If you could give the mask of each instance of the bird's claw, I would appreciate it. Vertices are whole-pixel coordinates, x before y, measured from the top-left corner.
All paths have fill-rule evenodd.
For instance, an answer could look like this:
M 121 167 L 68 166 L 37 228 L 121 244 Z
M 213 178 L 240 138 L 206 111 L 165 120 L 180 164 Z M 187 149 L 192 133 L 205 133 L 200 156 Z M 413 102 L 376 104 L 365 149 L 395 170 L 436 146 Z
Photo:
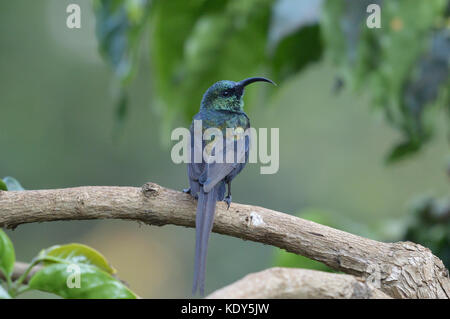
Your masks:
M 227 205 L 227 209 L 229 209 L 232 201 L 232 199 L 231 195 L 229 195 L 225 197 L 224 201 Z
M 184 194 L 185 193 L 190 195 L 196 199 L 197 201 L 198 197 L 198 194 L 193 195 L 190 187 L 188 188 L 186 188 L 182 190 Z

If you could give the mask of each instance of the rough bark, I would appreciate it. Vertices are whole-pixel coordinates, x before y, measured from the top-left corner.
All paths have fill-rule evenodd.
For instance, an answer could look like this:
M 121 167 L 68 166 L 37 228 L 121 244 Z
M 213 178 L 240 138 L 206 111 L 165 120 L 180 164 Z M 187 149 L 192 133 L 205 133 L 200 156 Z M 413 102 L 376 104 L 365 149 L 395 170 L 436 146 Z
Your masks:
M 258 299 L 274 298 L 291 299 L 389 299 L 390 297 L 374 287 L 363 279 L 344 274 L 337 274 L 305 269 L 285 268 L 277 268 L 268 269 L 260 272 L 247 275 L 242 279 L 230 285 L 220 289 L 207 296 L 207 298 L 214 299 L 226 299 L 230 298 L 249 299 L 257 298 Z
M 224 203 L 218 203 L 213 231 L 219 233 L 274 246 L 324 263 L 334 269 L 367 279 L 388 295 L 397 298 L 450 298 L 450 281 L 448 272 L 441 260 L 432 254 L 430 250 L 420 245 L 409 242 L 386 243 L 375 241 L 262 207 L 233 203 L 228 211 Z M 16 192 L 8 192 L 0 191 L 0 227 L 13 228 L 24 223 L 64 220 L 103 219 L 109 218 L 140 221 L 152 225 L 160 225 L 172 224 L 181 226 L 194 227 L 195 221 L 196 201 L 186 194 L 159 186 L 153 183 L 147 183 L 142 188 L 130 187 L 83 187 L 63 189 Z

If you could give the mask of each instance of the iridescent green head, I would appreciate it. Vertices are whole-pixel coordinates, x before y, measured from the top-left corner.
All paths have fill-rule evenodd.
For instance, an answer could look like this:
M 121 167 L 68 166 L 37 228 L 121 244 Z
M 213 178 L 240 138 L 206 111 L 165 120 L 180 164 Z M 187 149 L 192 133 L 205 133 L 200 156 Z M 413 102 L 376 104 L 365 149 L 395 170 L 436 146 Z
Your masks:
M 253 77 L 237 82 L 224 80 L 214 83 L 204 94 L 201 104 L 201 108 L 205 109 L 220 110 L 238 112 L 243 110 L 243 95 L 245 86 L 258 81 L 267 82 L 276 85 L 274 82 L 268 79 L 260 77 Z

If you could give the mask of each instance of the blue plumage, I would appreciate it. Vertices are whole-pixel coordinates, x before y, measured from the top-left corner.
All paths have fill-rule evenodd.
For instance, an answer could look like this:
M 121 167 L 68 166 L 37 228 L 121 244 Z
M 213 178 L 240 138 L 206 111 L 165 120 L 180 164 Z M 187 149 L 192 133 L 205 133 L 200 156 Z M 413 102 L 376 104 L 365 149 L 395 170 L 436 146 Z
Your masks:
M 250 121 L 243 109 L 243 95 L 245 86 L 256 81 L 273 82 L 264 78 L 250 78 L 239 82 L 227 81 L 220 81 L 211 86 L 203 96 L 199 113 L 195 115 L 190 129 L 191 133 L 191 161 L 187 168 L 190 188 L 186 191 L 198 199 L 196 218 L 196 239 L 193 294 L 198 290 L 203 296 L 204 288 L 207 250 L 209 237 L 213 226 L 216 202 L 224 200 L 230 207 L 231 201 L 231 182 L 242 170 L 248 161 L 250 137 L 242 134 L 243 141 L 238 142 L 239 138 L 227 134 L 227 128 L 235 129 L 240 128 L 243 133 L 250 125 Z M 209 129 L 215 128 L 222 132 L 222 148 L 216 143 L 220 137 L 216 136 L 209 141 L 202 140 L 198 145 L 194 141 L 194 121 L 201 121 L 202 134 Z M 222 151 L 222 163 L 208 162 L 202 156 L 204 151 L 211 156 L 217 156 Z M 201 162 L 194 163 L 194 152 L 202 153 Z M 228 187 L 228 193 L 225 198 L 226 183 Z

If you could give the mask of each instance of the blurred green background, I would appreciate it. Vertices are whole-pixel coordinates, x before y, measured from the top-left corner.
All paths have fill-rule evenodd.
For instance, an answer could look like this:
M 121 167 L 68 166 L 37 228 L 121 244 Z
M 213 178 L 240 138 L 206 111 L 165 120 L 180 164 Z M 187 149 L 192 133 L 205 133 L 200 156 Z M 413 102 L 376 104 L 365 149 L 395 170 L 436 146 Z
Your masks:
M 87 185 L 141 185 L 148 181 L 179 190 L 187 186 L 186 166 L 173 164 L 170 157 L 170 136 L 163 127 L 187 126 L 184 109 L 172 110 L 172 121 L 162 120 L 165 116 L 158 104 L 158 89 L 147 30 L 140 46 L 141 52 L 133 79 L 125 85 L 99 53 L 95 27 L 96 23 L 92 1 L 75 0 L 3 1 L 0 8 L 0 176 L 15 176 L 26 189 L 60 188 Z M 280 169 L 276 175 L 259 175 L 259 164 L 249 164 L 233 185 L 233 201 L 261 206 L 292 214 L 306 211 L 309 218 L 358 234 L 381 240 L 398 240 L 403 237 L 414 200 L 423 196 L 448 197 L 450 190 L 449 178 L 446 172 L 450 156 L 448 140 L 448 119 L 443 111 L 436 116 L 434 124 L 436 133 L 417 154 L 387 166 L 384 158 L 389 149 L 401 139 L 401 133 L 386 122 L 380 109 L 372 108 L 371 98 L 365 90 L 358 95 L 347 85 L 337 94 L 333 89 L 339 69 L 330 59 L 325 58 L 284 79 L 271 95 L 255 88 L 248 112 L 254 127 L 280 127 Z M 152 227 L 131 222 L 109 221 L 72 221 L 24 225 L 8 233 L 15 245 L 18 260 L 29 261 L 40 249 L 56 244 L 78 242 L 89 245 L 103 253 L 135 292 L 144 297 L 163 298 L 189 297 L 193 270 L 194 230 L 174 226 Z M 209 247 L 206 289 L 210 292 L 249 274 L 283 262 L 275 248 L 220 235 L 213 233 Z M 82 11 L 82 29 L 66 28 L 66 8 L 69 3 L 78 3 Z M 117 119 L 117 104 L 124 89 L 128 97 L 125 119 Z M 202 95 L 196 95 L 190 103 L 198 107 Z M 246 76 L 271 75 L 270 71 Z

